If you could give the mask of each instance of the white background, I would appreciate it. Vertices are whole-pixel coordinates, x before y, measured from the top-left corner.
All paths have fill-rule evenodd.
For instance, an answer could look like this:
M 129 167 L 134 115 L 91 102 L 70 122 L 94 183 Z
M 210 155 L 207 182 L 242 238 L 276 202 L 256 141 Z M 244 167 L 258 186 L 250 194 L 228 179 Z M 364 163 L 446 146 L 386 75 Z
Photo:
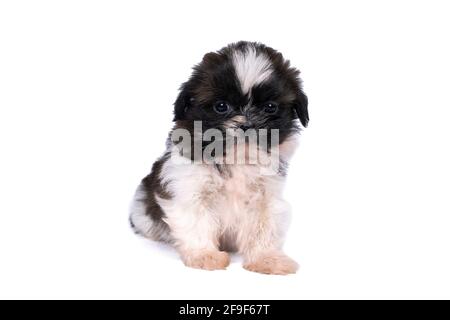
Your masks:
M 450 83 L 449 9 L 444 1 L 162 1 L 1 1 L 0 8 L 0 298 L 309 298 L 450 298 L 450 203 L 450 147 Z M 136 237 L 128 227 L 127 209 L 135 188 L 163 150 L 167 132 L 171 128 L 172 108 L 179 85 L 189 77 L 192 65 L 200 61 L 203 54 L 238 40 L 258 40 L 280 50 L 301 71 L 310 104 L 310 126 L 303 134 L 300 147 L 292 162 L 285 195 L 294 208 L 293 220 L 285 249 L 302 267 L 296 275 L 286 277 L 258 275 L 243 270 L 237 257 L 227 271 L 207 272 L 185 268 L 172 250 Z

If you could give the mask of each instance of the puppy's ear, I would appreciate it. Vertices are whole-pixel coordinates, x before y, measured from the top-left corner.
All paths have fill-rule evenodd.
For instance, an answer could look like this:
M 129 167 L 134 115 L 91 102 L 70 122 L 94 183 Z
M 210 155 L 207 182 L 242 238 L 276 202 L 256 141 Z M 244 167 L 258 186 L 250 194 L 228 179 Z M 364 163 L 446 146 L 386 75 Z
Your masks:
M 190 106 L 192 101 L 191 97 L 189 96 L 188 91 L 185 87 L 186 86 L 182 86 L 180 90 L 181 90 L 174 104 L 174 117 L 173 121 L 184 120 L 186 117 L 186 112 Z
M 204 67 L 208 68 L 218 64 L 223 60 L 223 57 L 217 53 L 215 52 L 211 52 L 207 53 L 203 56 L 202 63 L 204 66 Z
M 300 121 L 305 128 L 307 127 L 309 121 L 308 106 L 308 99 L 306 95 L 304 94 L 302 90 L 300 90 L 294 102 L 294 108 Z

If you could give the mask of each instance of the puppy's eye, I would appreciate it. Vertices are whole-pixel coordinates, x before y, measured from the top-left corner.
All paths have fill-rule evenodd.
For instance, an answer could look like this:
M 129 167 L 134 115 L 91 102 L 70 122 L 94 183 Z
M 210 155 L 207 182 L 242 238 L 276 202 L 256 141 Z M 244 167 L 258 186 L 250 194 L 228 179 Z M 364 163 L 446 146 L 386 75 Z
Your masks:
M 276 103 L 272 102 L 267 102 L 263 107 L 265 112 L 269 114 L 275 114 L 278 110 L 278 105 Z
M 223 101 L 219 101 L 215 103 L 213 109 L 214 107 L 214 111 L 220 114 L 224 114 L 228 112 L 230 109 L 230 107 L 227 102 Z

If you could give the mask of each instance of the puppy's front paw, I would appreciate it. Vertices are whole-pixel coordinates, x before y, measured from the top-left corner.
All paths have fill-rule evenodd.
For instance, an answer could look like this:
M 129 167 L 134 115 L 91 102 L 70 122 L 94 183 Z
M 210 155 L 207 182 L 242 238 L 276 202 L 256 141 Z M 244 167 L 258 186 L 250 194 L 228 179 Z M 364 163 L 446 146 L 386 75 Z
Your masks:
M 278 254 L 265 255 L 257 258 L 253 261 L 245 263 L 244 268 L 250 271 L 266 274 L 283 275 L 292 274 L 296 273 L 298 268 L 298 264 L 293 260 L 287 256 L 283 254 L 278 253 Z
M 230 262 L 230 258 L 227 252 L 220 251 L 203 251 L 205 252 L 184 253 L 182 258 L 186 266 L 199 269 L 210 270 L 217 270 L 226 269 Z

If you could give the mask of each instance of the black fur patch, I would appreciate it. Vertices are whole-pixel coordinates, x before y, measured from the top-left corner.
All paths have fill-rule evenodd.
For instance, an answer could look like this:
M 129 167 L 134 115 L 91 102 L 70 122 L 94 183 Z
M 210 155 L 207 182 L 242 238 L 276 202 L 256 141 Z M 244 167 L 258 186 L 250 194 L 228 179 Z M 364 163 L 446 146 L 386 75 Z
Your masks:
M 152 168 L 151 173 L 142 180 L 141 185 L 142 190 L 145 194 L 145 198 L 141 200 L 144 201 L 146 209 L 146 214 L 151 217 L 155 221 L 160 221 L 165 224 L 165 222 L 161 219 L 165 216 L 163 211 L 156 199 L 156 195 L 163 199 L 170 199 L 171 197 L 170 193 L 168 193 L 165 186 L 161 180 L 161 171 L 164 164 L 171 154 L 167 153 L 164 155 L 153 164 Z

